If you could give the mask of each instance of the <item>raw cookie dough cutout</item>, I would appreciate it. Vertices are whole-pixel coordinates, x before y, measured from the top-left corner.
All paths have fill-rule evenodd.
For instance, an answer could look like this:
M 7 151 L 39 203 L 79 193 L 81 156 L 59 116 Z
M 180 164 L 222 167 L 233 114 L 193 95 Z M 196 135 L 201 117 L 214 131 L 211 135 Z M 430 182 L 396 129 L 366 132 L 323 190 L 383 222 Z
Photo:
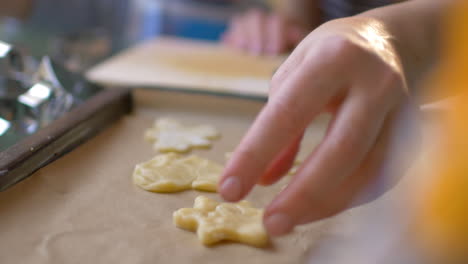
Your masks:
M 148 191 L 166 193 L 178 192 L 190 189 L 194 189 L 202 191 L 216 192 L 219 178 L 223 170 L 222 166 L 214 162 L 194 155 L 190 156 L 184 156 L 174 153 L 160 154 L 149 161 L 136 165 L 133 175 L 133 180 L 134 184 Z
M 224 241 L 230 241 L 242 243 L 257 247 L 264 247 L 268 245 L 268 236 L 262 222 L 263 210 L 255 208 L 247 201 L 242 201 L 238 203 L 221 203 L 203 196 L 200 196 L 195 199 L 194 208 L 182 208 L 173 213 L 173 220 L 175 225 L 180 228 L 196 232 L 199 239 L 202 243 L 209 246 Z
M 193 148 L 207 148 L 212 146 L 211 141 L 219 137 L 219 133 L 217 129 L 209 125 L 185 126 L 173 119 L 164 118 L 156 120 L 152 128 L 147 129 L 145 133 L 145 140 L 153 143 L 153 147 L 156 151 L 165 152 L 178 152 L 182 153 L 190 151 Z

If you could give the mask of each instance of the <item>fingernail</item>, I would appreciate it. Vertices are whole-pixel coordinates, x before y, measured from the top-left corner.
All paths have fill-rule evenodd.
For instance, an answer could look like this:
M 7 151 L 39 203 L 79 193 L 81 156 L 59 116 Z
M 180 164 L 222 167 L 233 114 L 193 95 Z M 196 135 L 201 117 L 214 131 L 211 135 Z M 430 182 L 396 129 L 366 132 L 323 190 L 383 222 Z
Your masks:
M 290 217 L 286 215 L 281 213 L 277 213 L 270 216 L 265 220 L 265 225 L 269 233 L 274 236 L 279 236 L 284 235 L 290 232 L 293 228 L 293 223 Z
M 220 192 L 225 200 L 230 201 L 236 201 L 240 199 L 242 190 L 241 189 L 241 185 L 240 180 L 236 177 L 231 177 L 227 179 L 222 183 L 222 184 Z

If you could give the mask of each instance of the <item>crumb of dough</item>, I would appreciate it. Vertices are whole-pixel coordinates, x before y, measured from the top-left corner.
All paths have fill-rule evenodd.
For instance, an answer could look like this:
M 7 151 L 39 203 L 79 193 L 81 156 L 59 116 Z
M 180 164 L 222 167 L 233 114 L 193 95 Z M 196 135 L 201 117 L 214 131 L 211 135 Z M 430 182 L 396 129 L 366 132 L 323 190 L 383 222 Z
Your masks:
M 199 239 L 202 243 L 208 246 L 224 241 L 238 242 L 257 247 L 263 247 L 267 246 L 269 241 L 267 233 L 262 223 L 263 210 L 255 208 L 247 201 L 242 201 L 238 203 L 220 203 L 212 199 L 202 196 L 198 196 L 195 200 L 193 208 L 183 208 L 174 212 L 173 217 L 173 221 L 176 226 L 180 228 L 196 232 Z
M 288 173 L 288 175 L 295 175 L 297 172 L 299 168 L 302 164 L 302 161 L 298 159 L 297 158 L 294 162 L 293 166 L 291 168 Z
M 162 152 L 175 152 L 184 153 L 189 151 L 193 148 L 207 148 L 212 146 L 211 141 L 219 137 L 219 131 L 215 128 L 209 125 L 185 126 L 173 119 L 164 118 L 156 120 L 153 126 L 146 130 L 144 138 L 153 144 L 153 148 L 157 151 Z
M 201 191 L 216 192 L 219 178 L 222 172 L 223 167 L 215 162 L 192 155 L 187 157 L 174 153 L 160 154 L 149 161 L 136 165 L 133 175 L 133 180 L 134 184 L 148 191 L 165 193 L 178 192 L 194 188 Z

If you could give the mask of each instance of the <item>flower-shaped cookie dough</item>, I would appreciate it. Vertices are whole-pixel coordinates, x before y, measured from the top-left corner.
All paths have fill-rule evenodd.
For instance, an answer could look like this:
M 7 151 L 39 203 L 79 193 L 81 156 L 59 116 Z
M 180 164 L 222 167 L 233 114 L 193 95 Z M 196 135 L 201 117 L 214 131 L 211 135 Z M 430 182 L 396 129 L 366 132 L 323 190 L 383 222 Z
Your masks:
M 169 192 L 177 192 L 190 189 L 194 189 L 204 191 L 216 192 L 218 181 L 223 169 L 221 165 L 211 161 L 194 155 L 186 157 L 176 153 L 160 154 L 149 161 L 136 165 L 133 175 L 133 182 L 138 186 L 148 191 L 168 193 Z
M 246 201 L 242 201 L 238 203 L 221 203 L 203 196 L 200 196 L 195 199 L 194 208 L 182 208 L 173 213 L 173 221 L 177 227 L 196 232 L 200 241 L 206 245 L 211 245 L 223 241 L 231 241 L 243 243 L 257 247 L 265 247 L 268 243 L 268 236 L 262 222 L 263 210 L 252 207 L 250 203 Z
M 211 147 L 211 140 L 215 139 L 219 136 L 219 132 L 213 127 L 208 125 L 190 126 L 185 126 L 172 119 L 160 119 L 155 121 L 154 126 L 145 132 L 145 139 L 153 143 L 153 148 L 158 151 L 163 152 L 178 152 L 183 153 L 188 151 L 195 147 Z

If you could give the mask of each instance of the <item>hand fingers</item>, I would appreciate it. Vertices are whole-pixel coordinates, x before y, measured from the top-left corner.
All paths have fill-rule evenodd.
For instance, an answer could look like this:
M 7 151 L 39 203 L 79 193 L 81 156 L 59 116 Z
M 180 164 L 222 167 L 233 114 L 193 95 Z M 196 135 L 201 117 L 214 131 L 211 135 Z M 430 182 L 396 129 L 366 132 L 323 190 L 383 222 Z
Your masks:
M 226 44 L 241 49 L 247 50 L 253 54 L 258 55 L 267 53 L 268 54 L 275 55 L 285 51 L 296 44 L 305 36 L 305 32 L 296 26 L 289 26 L 283 17 L 276 15 L 268 15 L 259 10 L 252 10 L 243 15 L 233 17 L 228 29 L 223 35 L 221 39 Z
M 272 55 L 276 55 L 286 51 L 288 47 L 287 38 L 286 25 L 284 19 L 280 16 L 275 15 L 271 15 L 268 24 L 269 37 L 268 42 L 266 45 L 266 50 L 268 54 Z
M 417 105 L 407 100 L 396 109 L 400 109 L 392 113 L 386 121 L 383 130 L 383 135 L 380 135 L 378 142 L 374 149 L 368 156 L 360 169 L 355 174 L 356 180 L 367 175 L 368 183 L 364 185 L 363 191 L 353 186 L 359 183 L 350 182 L 345 186 L 339 187 L 344 189 L 349 185 L 351 189 L 358 189 L 360 195 L 354 199 L 352 206 L 356 206 L 374 200 L 382 195 L 392 187 L 395 186 L 406 170 L 410 167 L 420 150 L 420 120 L 419 111 Z
M 339 193 L 340 195 L 331 196 L 327 200 L 328 206 L 327 210 L 323 210 L 320 214 L 315 215 L 311 220 L 316 220 L 332 216 L 347 208 L 363 204 L 379 197 L 396 184 L 398 178 L 402 176 L 411 163 L 418 145 L 417 138 L 418 140 L 418 118 L 413 104 L 407 104 L 398 111 L 388 115 L 374 146 L 358 169 L 353 172 L 352 176 L 346 178 L 342 183 L 338 185 L 334 193 Z M 298 224 L 304 224 L 310 221 L 306 220 Z
M 252 54 L 259 55 L 263 53 L 264 51 L 266 32 L 265 31 L 266 25 L 266 21 L 265 14 L 258 10 L 251 10 L 247 15 L 244 22 L 244 28 L 247 40 L 248 45 L 248 49 Z
M 280 153 L 272 163 L 263 176 L 260 179 L 259 183 L 262 185 L 269 185 L 273 184 L 280 179 L 287 173 L 288 173 L 290 169 L 293 165 L 300 147 L 301 142 L 303 137 L 303 132 L 301 135 L 294 140 L 291 145 Z
M 220 183 L 220 193 L 227 201 L 237 201 L 246 195 L 258 181 L 259 177 L 264 174 L 276 156 L 288 146 L 304 131 L 306 127 L 331 99 L 336 93 L 337 88 L 340 83 L 333 79 L 331 84 L 327 74 L 334 71 L 327 67 L 318 67 L 314 65 L 308 65 L 308 71 L 297 71 L 293 73 L 281 84 L 285 88 L 278 90 L 258 116 L 252 126 L 246 134 L 227 165 Z M 306 84 L 314 84 L 313 88 Z M 317 62 L 312 59 L 312 64 Z
M 307 32 L 296 25 L 290 25 L 282 16 L 274 15 L 268 15 L 260 10 L 252 10 L 243 15 L 233 17 L 227 31 L 223 35 L 221 39 L 226 44 L 241 49 L 247 50 L 253 54 L 259 55 L 265 53 L 275 55 L 284 52 L 298 43 L 306 36 Z
M 319 215 L 324 213 L 328 208 L 323 206 L 327 204 L 326 199 L 340 194 L 334 192 L 336 187 L 358 167 L 375 142 L 384 121 L 385 111 L 377 111 L 376 106 L 370 104 L 358 97 L 352 97 L 345 100 L 336 117 L 330 126 L 329 132 L 316 150 L 308 159 L 300 169 L 291 183 L 272 203 L 268 208 L 265 214 L 265 226 L 272 235 L 280 235 L 290 232 L 294 226 L 312 220 Z
M 279 67 L 274 74 L 270 83 L 269 98 L 273 98 L 276 93 L 280 87 L 284 86 L 285 80 L 289 79 L 288 77 L 297 69 L 305 68 L 301 65 L 304 60 L 304 56 L 305 50 L 298 47 L 294 51 Z
M 244 25 L 244 18 L 241 16 L 235 15 L 231 20 L 229 27 L 222 37 L 223 42 L 232 47 L 239 49 L 243 49 L 246 47 L 247 41 L 245 37 L 245 33 L 243 29 Z
M 336 58 L 330 57 L 326 54 L 321 53 L 321 44 L 316 44 L 317 47 L 313 50 L 307 47 L 315 43 L 307 43 L 301 42 L 294 50 L 292 54 L 285 60 L 275 73 L 272 79 L 270 87 L 269 96 L 270 98 L 274 96 L 281 87 L 285 87 L 284 82 L 291 79 L 290 76 L 299 69 L 311 69 L 317 71 L 317 69 L 328 69 L 329 73 L 324 70 L 320 73 L 313 74 L 309 72 L 310 78 L 302 81 L 309 81 L 309 84 L 315 84 L 322 81 L 320 79 L 330 79 L 332 74 L 340 75 L 343 73 L 336 70 L 341 68 L 336 66 Z M 344 80 L 335 80 L 335 86 L 339 87 L 340 85 L 344 83 Z M 322 86 L 323 89 L 329 89 L 328 87 Z M 302 86 L 308 82 L 303 82 Z

